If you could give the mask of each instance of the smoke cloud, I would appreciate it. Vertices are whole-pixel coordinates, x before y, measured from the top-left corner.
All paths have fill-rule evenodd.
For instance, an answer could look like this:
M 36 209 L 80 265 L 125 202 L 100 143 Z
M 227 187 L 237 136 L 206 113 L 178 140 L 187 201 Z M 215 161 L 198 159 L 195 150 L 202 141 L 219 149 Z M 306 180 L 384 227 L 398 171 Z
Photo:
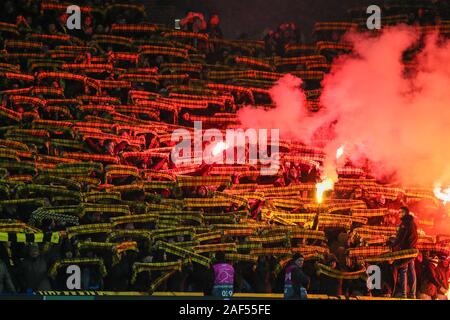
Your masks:
M 337 147 L 345 145 L 344 157 L 349 157 L 355 165 L 361 165 L 364 158 L 370 160 L 372 172 L 378 179 L 394 171 L 398 182 L 404 185 L 418 185 L 431 188 L 437 181 L 446 185 L 450 183 L 450 150 L 448 141 L 450 136 L 450 41 L 442 41 L 435 33 L 422 39 L 414 27 L 404 26 L 397 26 L 386 29 L 377 37 L 356 33 L 346 34 L 346 40 L 354 45 L 352 54 L 341 56 L 334 61 L 330 72 L 323 81 L 323 89 L 320 102 L 322 107 L 319 112 L 312 114 L 306 111 L 304 94 L 299 87 L 302 81 L 290 75 L 284 77 L 272 88 L 271 92 L 276 108 L 266 112 L 247 107 L 238 112 L 243 126 L 254 127 L 279 128 L 281 137 L 295 137 L 305 143 L 313 145 L 318 138 L 328 137 L 325 147 L 329 164 L 334 163 Z M 414 57 L 413 66 L 406 69 L 402 59 L 404 52 L 413 48 L 419 48 L 420 44 L 420 49 Z
M 238 111 L 238 116 L 242 124 L 247 128 L 251 128 L 260 129 L 264 128 L 271 129 L 280 129 L 280 133 L 282 137 L 295 139 L 299 137 L 301 131 L 309 131 L 308 127 L 299 128 L 299 123 L 308 117 L 308 111 L 306 107 L 306 98 L 304 93 L 300 88 L 302 80 L 292 75 L 288 74 L 276 83 L 269 91 L 271 97 L 276 107 L 273 109 L 265 110 L 248 106 L 243 108 Z

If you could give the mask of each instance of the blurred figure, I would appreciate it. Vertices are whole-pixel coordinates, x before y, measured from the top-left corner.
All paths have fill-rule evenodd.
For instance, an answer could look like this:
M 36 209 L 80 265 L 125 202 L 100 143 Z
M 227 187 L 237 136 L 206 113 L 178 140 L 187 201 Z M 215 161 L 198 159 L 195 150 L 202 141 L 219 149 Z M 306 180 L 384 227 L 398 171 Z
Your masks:
M 307 299 L 307 289 L 309 285 L 310 280 L 308 276 L 303 272 L 304 256 L 298 253 L 294 253 L 292 260 L 288 264 L 285 269 L 284 286 L 284 299 Z
M 221 39 L 223 38 L 223 34 L 221 29 L 219 25 L 220 23 L 220 18 L 218 14 L 212 14 L 210 17 L 207 29 L 207 32 L 209 36 L 209 38 L 217 38 Z
M 186 17 L 180 21 L 180 25 L 185 31 L 194 32 L 198 33 L 206 29 L 207 25 L 205 20 L 203 14 L 195 12 L 188 12 Z
M 320 292 L 332 296 L 337 296 L 342 294 L 343 284 L 343 280 L 337 278 L 331 277 L 321 272 L 320 277 Z M 325 265 L 333 269 L 338 270 L 338 263 L 337 259 L 334 255 L 330 255 L 325 262 Z
M 434 300 L 438 298 L 438 295 L 446 295 L 446 290 L 441 285 L 437 268 L 438 266 L 439 260 L 437 256 L 424 260 L 423 269 L 423 273 L 422 280 L 420 286 L 420 290 L 419 299 L 426 300 Z
M 46 259 L 42 256 L 41 256 L 39 248 L 37 245 L 32 245 L 29 249 L 29 256 L 20 264 L 19 269 L 22 291 L 29 293 L 37 291 L 47 291 L 52 290 L 48 276 L 48 267 Z
M 449 289 L 450 271 L 449 265 L 449 257 L 443 256 L 439 257 L 439 262 L 436 270 L 438 275 L 439 280 L 441 284 L 441 287 L 439 292 L 437 295 L 437 299 L 440 300 L 448 300 L 447 295 L 447 293 Z
M 235 271 L 233 266 L 225 261 L 225 252 L 218 252 L 216 255 L 216 263 L 212 267 L 214 274 L 214 283 L 212 291 L 212 296 L 220 298 L 230 298 L 233 294 L 234 289 Z
M 13 282 L 10 274 L 6 264 L 1 260 L 0 261 L 0 294 L 7 293 L 16 293 L 16 289 Z
M 401 223 L 398 230 L 396 238 L 392 242 L 388 243 L 392 248 L 393 251 L 396 251 L 416 248 L 418 238 L 417 227 L 413 217 L 410 213 L 408 207 L 403 207 L 400 209 Z M 414 263 L 414 259 L 407 259 L 397 260 L 395 263 L 395 268 L 399 275 L 399 287 L 397 291 L 397 295 L 403 298 L 407 298 L 416 299 L 416 275 Z M 409 292 L 406 291 L 409 286 Z

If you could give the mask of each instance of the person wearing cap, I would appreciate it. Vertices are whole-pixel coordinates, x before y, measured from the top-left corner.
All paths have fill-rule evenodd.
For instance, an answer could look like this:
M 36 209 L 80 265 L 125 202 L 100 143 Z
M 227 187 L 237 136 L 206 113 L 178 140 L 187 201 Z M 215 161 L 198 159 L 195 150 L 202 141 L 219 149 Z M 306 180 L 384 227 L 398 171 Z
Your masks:
M 392 249 L 392 251 L 397 251 L 417 248 L 416 247 L 418 239 L 417 227 L 413 217 L 408 208 L 404 206 L 400 208 L 401 223 L 395 238 L 392 242 L 388 242 Z M 414 258 L 409 259 L 402 259 L 395 262 L 395 275 L 398 271 L 399 279 L 399 283 L 397 295 L 402 298 L 407 298 L 416 299 L 416 275 Z M 409 287 L 408 294 L 407 292 L 408 286 Z
M 287 265 L 285 269 L 284 284 L 284 299 L 307 299 L 307 293 L 306 289 L 308 288 L 310 280 L 308 276 L 303 272 L 304 256 L 298 253 L 295 253 L 291 261 Z

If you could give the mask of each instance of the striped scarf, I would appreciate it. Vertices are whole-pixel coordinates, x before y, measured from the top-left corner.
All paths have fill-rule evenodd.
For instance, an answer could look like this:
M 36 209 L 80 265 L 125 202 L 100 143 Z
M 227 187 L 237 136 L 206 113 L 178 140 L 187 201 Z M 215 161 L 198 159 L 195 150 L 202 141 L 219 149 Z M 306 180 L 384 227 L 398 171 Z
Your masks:
M 162 241 L 158 241 L 156 244 L 156 247 L 165 251 L 168 253 L 173 254 L 182 258 L 185 258 L 192 261 L 202 265 L 206 267 L 209 267 L 211 262 L 210 259 L 205 257 L 190 250 L 185 249 L 170 243 Z
M 133 264 L 132 271 L 131 284 L 135 284 L 136 280 L 138 274 L 143 272 L 160 271 L 181 271 L 182 265 L 182 260 L 177 260 L 179 261 L 171 262 L 161 262 L 143 263 L 137 262 Z
M 54 279 L 57 275 L 58 270 L 63 267 L 66 266 L 72 265 L 87 266 L 92 266 L 90 265 L 98 266 L 100 272 L 103 277 L 106 276 L 107 272 L 106 268 L 104 264 L 103 259 L 99 258 L 74 258 L 72 259 L 67 259 L 57 260 L 52 266 L 49 271 L 49 273 L 50 277 Z
M 346 272 L 334 269 L 320 263 L 317 263 L 316 266 L 317 272 L 319 275 L 322 274 L 335 279 L 355 280 L 362 277 L 366 274 L 366 270 L 362 269 L 358 271 L 350 272 Z
M 389 252 L 375 256 L 366 258 L 365 261 L 368 262 L 380 262 L 394 260 L 408 259 L 415 258 L 418 256 L 419 251 L 416 249 L 405 249 L 407 250 L 402 250 L 393 252 Z

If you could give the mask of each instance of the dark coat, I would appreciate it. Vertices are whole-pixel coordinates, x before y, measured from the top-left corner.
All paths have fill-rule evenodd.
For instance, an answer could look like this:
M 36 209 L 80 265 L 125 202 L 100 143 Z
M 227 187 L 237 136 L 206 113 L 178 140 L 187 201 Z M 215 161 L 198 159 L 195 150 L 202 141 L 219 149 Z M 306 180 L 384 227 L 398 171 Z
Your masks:
M 393 252 L 395 251 L 415 248 L 418 240 L 417 228 L 416 224 L 412 215 L 406 215 L 401 219 L 401 223 L 398 230 L 397 235 L 392 245 Z
M 295 262 L 296 261 L 292 261 L 287 264 L 285 270 L 293 266 L 291 273 L 291 280 L 294 291 L 294 292 L 299 293 L 301 287 L 308 289 L 310 281 L 310 279 L 303 271 Z
M 119 262 L 111 267 L 105 280 L 105 289 L 109 290 L 122 291 L 127 291 L 129 287 L 129 280 L 131 276 L 131 267 L 129 263 L 126 258 L 122 258 Z
M 0 294 L 5 292 L 10 293 L 16 293 L 16 290 L 6 264 L 2 261 L 0 259 Z
M 435 298 L 439 292 L 440 287 L 441 289 L 441 284 L 438 272 L 437 267 L 431 263 L 426 259 L 423 266 L 423 275 L 422 280 L 420 286 L 420 292 L 429 296 Z
M 48 276 L 48 266 L 46 260 L 41 256 L 35 258 L 26 258 L 19 267 L 20 271 L 19 270 L 20 277 L 22 281 L 22 286 L 24 290 L 31 289 L 35 291 L 41 290 L 46 291 L 52 290 Z
M 320 293 L 332 296 L 335 296 L 342 295 L 343 282 L 342 279 L 338 279 L 330 277 L 324 274 L 320 274 Z

